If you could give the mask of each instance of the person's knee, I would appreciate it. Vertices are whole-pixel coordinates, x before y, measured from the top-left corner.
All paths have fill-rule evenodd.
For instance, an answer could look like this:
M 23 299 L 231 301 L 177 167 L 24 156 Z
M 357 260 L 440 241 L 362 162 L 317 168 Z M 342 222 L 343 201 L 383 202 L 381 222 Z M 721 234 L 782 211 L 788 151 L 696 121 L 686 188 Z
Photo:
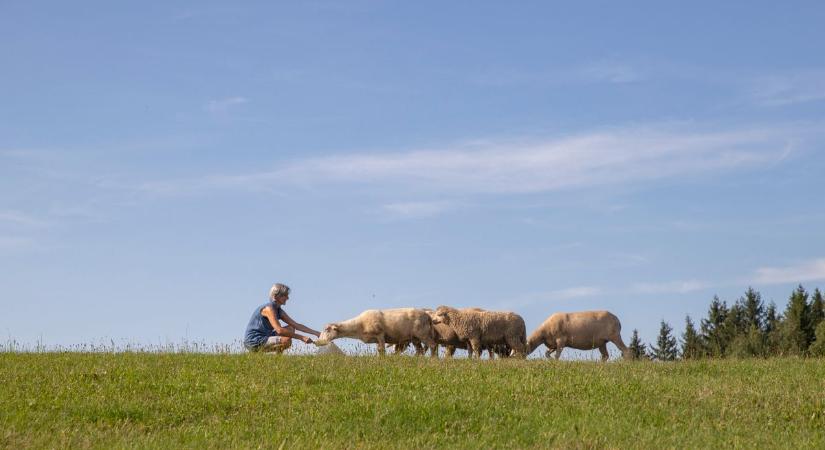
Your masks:
M 261 351 L 270 352 L 276 352 L 280 353 L 287 349 L 291 346 L 291 338 L 283 336 L 274 336 L 269 338 L 265 345 L 260 348 Z

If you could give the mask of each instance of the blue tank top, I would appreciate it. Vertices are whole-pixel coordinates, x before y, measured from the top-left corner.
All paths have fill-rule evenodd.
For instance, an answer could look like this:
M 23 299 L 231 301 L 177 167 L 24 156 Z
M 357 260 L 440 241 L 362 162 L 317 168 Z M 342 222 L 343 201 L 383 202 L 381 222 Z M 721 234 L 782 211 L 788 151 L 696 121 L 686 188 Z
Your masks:
M 265 308 L 274 308 L 277 320 L 281 320 L 281 310 L 280 306 L 273 302 L 269 302 L 257 307 L 254 311 L 248 323 L 244 337 L 244 345 L 248 348 L 256 348 L 264 345 L 269 337 L 273 336 L 277 336 L 277 334 L 267 318 L 261 314 L 261 310 Z

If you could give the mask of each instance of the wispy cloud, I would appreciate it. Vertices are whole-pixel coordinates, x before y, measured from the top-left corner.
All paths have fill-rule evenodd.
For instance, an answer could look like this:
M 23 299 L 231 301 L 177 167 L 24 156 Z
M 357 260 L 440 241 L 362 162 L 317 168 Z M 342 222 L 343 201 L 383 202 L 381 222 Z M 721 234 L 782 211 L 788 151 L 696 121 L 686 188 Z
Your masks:
M 8 148 L 6 149 L 0 149 L 0 158 L 17 162 L 40 163 L 52 163 L 60 157 L 58 152 L 52 150 L 40 149 L 18 148 Z
M 756 284 L 778 284 L 799 283 L 813 281 L 825 280 L 825 258 L 821 258 L 800 263 L 796 265 L 781 267 L 765 267 L 757 269 L 753 278 L 752 282 Z
M 239 96 L 235 96 L 227 98 L 210 100 L 204 107 L 207 112 L 214 113 L 224 113 L 234 107 L 245 104 L 249 102 L 247 98 Z
M 219 188 L 272 189 L 281 186 L 308 186 L 343 184 L 378 184 L 415 190 L 448 193 L 531 193 L 669 179 L 712 172 L 764 166 L 777 163 L 788 155 L 791 140 L 797 142 L 811 132 L 812 127 L 767 127 L 718 131 L 706 131 L 692 127 L 657 124 L 646 126 L 608 129 L 566 137 L 528 140 L 490 140 L 447 146 L 440 149 L 397 152 L 347 154 L 286 162 L 273 170 L 243 174 L 210 176 L 197 179 L 147 183 L 140 187 L 149 192 L 170 193 Z
M 590 298 L 608 294 L 613 295 L 684 295 L 716 288 L 737 287 L 742 287 L 748 284 L 756 286 L 763 285 L 792 284 L 825 280 L 825 258 L 820 258 L 784 267 L 770 267 L 758 268 L 750 278 L 733 279 L 719 282 L 710 282 L 693 279 L 687 280 L 652 282 L 638 282 L 623 286 L 600 287 L 596 286 L 579 286 L 544 292 L 533 293 L 503 302 L 500 306 L 509 308 L 524 307 L 532 304 Z
M 789 73 L 758 77 L 752 83 L 750 93 L 755 103 L 767 106 L 781 106 L 825 100 L 825 70 L 807 70 Z
M 10 223 L 10 224 L 28 227 L 43 227 L 48 225 L 48 222 L 37 218 L 33 216 L 19 211 L 11 210 L 0 210 L 0 223 Z
M 622 84 L 643 81 L 647 79 L 648 75 L 641 67 L 650 68 L 650 63 L 641 63 L 611 58 L 580 63 L 565 67 L 555 67 L 551 69 L 538 70 L 531 68 L 507 67 L 490 69 L 479 73 L 475 72 L 471 75 L 471 82 L 482 86 L 499 87 L 518 85 L 537 85 L 556 86 L 606 83 L 611 84 Z
M 595 82 L 622 83 L 628 83 L 642 81 L 647 77 L 644 74 L 638 67 L 625 62 L 613 60 L 605 60 L 591 63 L 583 67 L 580 71 L 582 78 Z
M 442 213 L 454 206 L 452 203 L 444 201 L 433 201 L 429 202 L 408 202 L 385 204 L 382 209 L 394 217 L 401 218 L 421 218 L 434 216 Z
M 531 293 L 516 298 L 503 301 L 499 306 L 507 308 L 515 308 L 544 303 L 563 302 L 574 300 L 581 300 L 608 295 L 652 295 L 685 294 L 706 289 L 712 287 L 710 284 L 693 280 L 688 281 L 680 281 L 653 283 L 637 283 L 627 286 L 602 287 L 593 285 L 578 286 L 543 292 Z
M 34 247 L 35 243 L 33 239 L 27 237 L 11 236 L 0 236 L 0 250 L 17 250 L 21 249 Z
M 560 302 L 565 301 L 592 297 L 604 294 L 605 291 L 600 286 L 577 286 L 557 290 L 531 293 L 503 300 L 499 302 L 498 307 L 505 308 L 517 308 L 542 303 Z
M 708 283 L 696 280 L 688 280 L 686 281 L 678 281 L 654 283 L 636 283 L 631 287 L 630 292 L 634 294 L 643 294 L 647 295 L 654 294 L 684 294 L 702 290 L 712 287 Z
M 565 300 L 597 296 L 602 294 L 603 290 L 597 286 L 579 286 L 548 292 L 546 295 L 547 298 Z

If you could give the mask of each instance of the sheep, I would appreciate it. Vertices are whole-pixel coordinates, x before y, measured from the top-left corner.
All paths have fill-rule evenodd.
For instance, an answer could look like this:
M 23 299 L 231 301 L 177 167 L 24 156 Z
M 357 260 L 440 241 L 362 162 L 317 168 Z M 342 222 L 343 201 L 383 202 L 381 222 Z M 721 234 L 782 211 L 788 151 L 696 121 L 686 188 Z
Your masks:
M 503 345 L 510 348 L 515 356 L 526 357 L 526 330 L 523 318 L 515 313 L 509 312 L 486 311 L 475 308 L 458 309 L 447 306 L 439 306 L 436 310 L 432 321 L 435 326 L 441 324 L 448 325 L 455 334 L 458 339 L 467 345 L 468 353 L 480 358 L 482 350 L 486 347 L 492 351 L 506 352 L 507 350 Z
M 549 358 L 555 350 L 555 358 L 559 359 L 564 348 L 568 347 L 583 350 L 599 349 L 602 361 L 608 360 L 607 342 L 613 342 L 627 358 L 628 350 L 621 338 L 621 325 L 619 319 L 609 311 L 583 311 L 585 312 L 555 313 L 548 317 L 530 336 L 527 343 L 527 354 L 532 353 L 540 344 L 545 344 L 548 349 L 545 355 Z
M 315 344 L 323 345 L 335 339 L 343 337 L 355 338 L 367 343 L 376 343 L 378 353 L 384 356 L 386 344 L 396 344 L 396 353 L 403 350 L 409 344 L 415 341 L 422 343 L 435 354 L 436 345 L 433 333 L 432 321 L 429 315 L 422 310 L 411 308 L 395 308 L 397 309 L 374 310 L 366 310 L 356 317 L 342 322 L 330 323 L 325 327 Z M 424 349 L 422 348 L 415 353 L 423 355 Z

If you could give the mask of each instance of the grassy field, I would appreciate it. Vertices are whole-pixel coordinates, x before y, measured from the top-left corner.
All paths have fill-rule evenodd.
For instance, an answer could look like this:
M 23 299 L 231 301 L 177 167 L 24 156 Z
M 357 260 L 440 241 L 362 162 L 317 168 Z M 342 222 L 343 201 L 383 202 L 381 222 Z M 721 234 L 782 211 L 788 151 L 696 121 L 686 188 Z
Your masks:
M 572 448 L 825 447 L 825 360 L 790 359 L 661 363 L 435 360 L 405 356 L 373 357 L 325 357 L 246 354 L 53 353 L 0 353 L 0 447 L 5 448 L 231 448 L 412 448 L 425 447 L 495 448 L 556 447 Z

